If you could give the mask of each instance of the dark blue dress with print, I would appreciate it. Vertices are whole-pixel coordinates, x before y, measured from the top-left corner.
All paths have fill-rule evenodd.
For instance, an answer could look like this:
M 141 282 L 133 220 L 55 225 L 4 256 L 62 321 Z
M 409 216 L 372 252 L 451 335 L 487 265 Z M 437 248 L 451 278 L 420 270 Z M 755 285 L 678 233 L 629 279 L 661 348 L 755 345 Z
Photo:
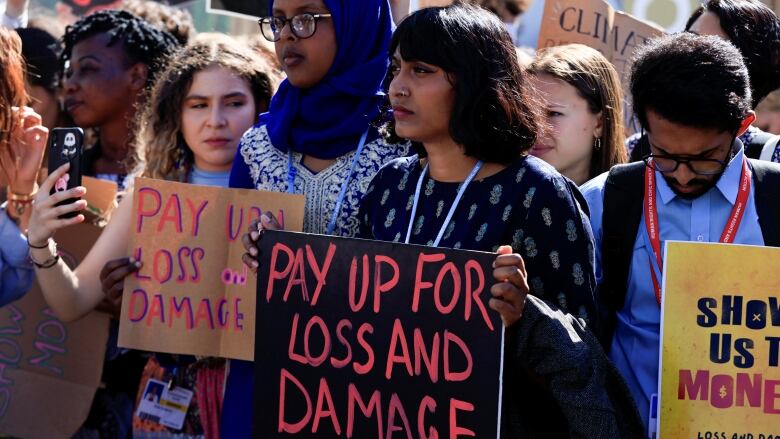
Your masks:
M 584 396 L 583 389 L 598 387 L 603 380 L 596 356 L 584 344 L 563 316 L 552 311 L 556 308 L 586 320 L 595 317 L 593 294 L 595 286 L 593 240 L 589 222 L 577 201 L 578 192 L 572 183 L 539 158 L 522 157 L 500 172 L 469 184 L 463 194 L 438 246 L 493 252 L 501 245 L 509 245 L 523 257 L 532 294 L 552 305 L 546 312 L 526 301 L 532 321 L 542 313 L 552 322 L 548 326 L 562 333 L 545 333 L 541 326 L 522 319 L 508 330 L 505 345 L 501 436 L 513 439 L 543 437 L 566 437 L 578 431 L 575 414 L 581 407 L 571 407 L 567 395 Z M 410 243 L 433 245 L 458 194 L 461 183 L 443 183 L 426 176 L 421 184 L 416 217 L 411 218 L 417 185 L 422 170 L 418 157 L 414 156 L 394 160 L 381 169 L 372 181 L 361 204 L 359 236 L 366 239 L 404 242 L 412 220 Z M 559 362 L 569 354 L 575 358 Z M 603 394 L 598 402 L 609 401 Z M 581 362 L 587 365 L 583 370 L 578 369 Z
M 531 293 L 567 312 L 586 321 L 595 316 L 593 294 L 595 287 L 593 239 L 589 222 L 576 200 L 574 185 L 545 162 L 528 155 L 519 159 L 497 174 L 470 182 L 440 242 L 440 247 L 487 251 L 494 251 L 501 245 L 509 245 L 524 258 Z M 422 170 L 417 156 L 396 159 L 389 163 L 374 177 L 361 204 L 360 217 L 361 222 L 360 237 L 366 239 L 405 242 L 418 180 Z M 418 206 L 409 243 L 432 245 L 460 188 L 460 183 L 443 183 L 426 176 L 420 190 Z

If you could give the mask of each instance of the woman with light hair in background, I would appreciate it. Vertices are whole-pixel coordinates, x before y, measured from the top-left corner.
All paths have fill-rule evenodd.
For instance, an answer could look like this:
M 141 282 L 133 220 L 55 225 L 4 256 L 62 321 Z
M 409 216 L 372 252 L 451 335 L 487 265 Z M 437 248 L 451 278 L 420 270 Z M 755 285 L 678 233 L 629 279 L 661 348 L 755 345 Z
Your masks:
M 599 51 L 580 44 L 571 44 L 542 50 L 529 68 L 532 78 L 532 83 L 542 101 L 548 126 L 546 133 L 539 138 L 531 153 L 553 165 L 559 172 L 579 185 L 608 170 L 615 164 L 626 163 L 627 157 L 624 142 L 622 96 L 618 74 L 610 62 Z

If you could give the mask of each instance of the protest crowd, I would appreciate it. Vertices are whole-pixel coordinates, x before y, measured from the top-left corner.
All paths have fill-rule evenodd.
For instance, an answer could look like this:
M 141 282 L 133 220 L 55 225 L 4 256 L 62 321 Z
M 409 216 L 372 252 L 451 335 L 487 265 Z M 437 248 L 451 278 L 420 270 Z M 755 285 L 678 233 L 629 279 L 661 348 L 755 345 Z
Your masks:
M 5 0 L 0 39 L 0 435 L 14 437 L 137 438 L 354 437 L 649 438 L 692 438 L 780 438 L 780 338 L 779 274 L 757 269 L 735 275 L 763 279 L 761 301 L 738 298 L 735 284 L 726 291 L 701 291 L 688 315 L 697 326 L 740 325 L 762 333 L 758 340 L 713 336 L 679 355 L 691 360 L 704 351 L 733 368 L 712 376 L 681 371 L 670 393 L 662 382 L 672 364 L 666 340 L 675 318 L 664 305 L 674 286 L 669 273 L 697 272 L 696 258 L 676 259 L 668 242 L 731 244 L 735 247 L 780 247 L 780 20 L 771 6 L 758 0 L 702 0 L 681 31 L 671 32 L 620 12 L 620 2 L 601 0 L 457 0 L 436 5 L 405 0 L 270 0 L 251 37 L 197 31 L 190 15 L 178 7 L 151 0 L 124 0 L 78 14 L 66 27 L 54 18 L 30 13 L 28 0 Z M 673 427 L 663 397 L 704 404 L 712 424 L 734 427 L 728 431 Z M 742 425 L 716 423 L 731 408 L 751 413 Z M 72 408 L 70 423 L 57 424 L 56 405 Z M 46 319 L 22 331 L 32 312 Z M 12 338 L 31 346 L 10 349 Z

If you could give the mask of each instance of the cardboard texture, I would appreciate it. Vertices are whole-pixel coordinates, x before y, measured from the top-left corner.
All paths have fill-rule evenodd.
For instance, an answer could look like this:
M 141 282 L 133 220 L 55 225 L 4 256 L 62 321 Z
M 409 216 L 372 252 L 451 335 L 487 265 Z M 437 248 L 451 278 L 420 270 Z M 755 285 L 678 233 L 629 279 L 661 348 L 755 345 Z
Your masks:
M 302 230 L 305 199 L 303 195 L 210 187 L 138 178 L 134 184 L 133 216 L 128 253 L 144 263 L 142 269 L 126 279 L 120 321 L 119 346 L 150 351 L 252 360 L 254 356 L 255 312 L 255 277 L 241 261 L 244 250 L 241 239 L 252 221 L 266 211 L 271 211 L 287 230 Z
M 96 390 L 100 382 L 108 334 L 109 316 L 94 312 L 75 322 L 65 324 L 59 321 L 48 307 L 37 284 L 22 299 L 0 309 L 0 432 L 14 437 L 27 438 L 70 438 L 86 419 Z M 89 224 L 80 224 L 60 231 L 55 237 L 62 259 L 74 268 L 87 253 L 100 234 L 102 229 Z
M 116 199 L 118 188 L 117 184 L 114 182 L 86 176 L 82 176 L 82 185 L 88 190 L 84 197 L 87 202 L 87 207 L 86 211 L 90 219 L 101 218 L 107 218 L 116 206 Z
M 254 437 L 336 438 L 417 437 L 499 437 L 504 330 L 499 314 L 488 307 L 495 254 L 287 232 L 267 232 L 259 244 L 262 255 L 258 274 L 257 345 L 255 352 Z
M 780 437 L 780 297 L 780 278 L 777 274 L 777 262 L 780 258 L 780 248 L 733 245 L 669 242 L 666 247 L 662 310 L 661 334 L 659 438 L 730 438 L 774 439 Z
M 630 72 L 630 62 L 636 48 L 649 39 L 663 34 L 664 30 L 655 24 L 641 20 L 621 11 L 617 11 L 604 0 L 546 0 L 538 42 L 538 49 L 575 43 L 583 44 L 600 51 L 614 66 L 621 80 L 624 96 L 624 118 L 626 126 L 633 132 L 640 128 L 634 119 L 628 92 L 628 76 Z

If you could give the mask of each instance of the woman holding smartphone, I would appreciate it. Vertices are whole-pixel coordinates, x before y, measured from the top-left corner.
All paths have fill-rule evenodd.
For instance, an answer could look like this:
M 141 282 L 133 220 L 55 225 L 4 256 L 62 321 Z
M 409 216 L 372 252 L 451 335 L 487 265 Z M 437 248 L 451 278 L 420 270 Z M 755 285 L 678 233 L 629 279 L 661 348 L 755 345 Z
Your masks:
M 232 163 L 241 135 L 254 123 L 257 112 L 265 110 L 273 91 L 267 65 L 257 60 L 253 53 L 241 47 L 228 36 L 212 41 L 197 42 L 176 55 L 155 84 L 143 117 L 142 129 L 138 136 L 142 150 L 140 176 L 197 184 L 226 187 Z M 47 302 L 62 320 L 75 320 L 92 310 L 107 295 L 115 301 L 121 296 L 124 278 L 141 267 L 139 262 L 126 256 L 132 218 L 133 196 L 130 192 L 118 206 L 98 240 L 79 266 L 72 270 L 59 260 L 53 238 L 55 231 L 85 220 L 81 214 L 69 219 L 58 219 L 64 213 L 79 213 L 87 206 L 84 200 L 56 207 L 57 202 L 83 195 L 86 189 L 79 187 L 49 195 L 49 190 L 68 169 L 66 165 L 55 170 L 43 184 L 36 198 L 29 233 L 32 257 L 43 265 L 37 271 L 38 279 Z M 196 436 L 219 430 L 217 409 L 189 410 L 195 414 L 187 418 L 184 432 Z M 147 368 L 147 377 L 161 378 L 160 367 L 179 368 L 185 376 L 196 363 L 194 358 L 170 363 L 160 357 L 154 357 L 157 364 Z M 216 367 L 203 369 L 212 374 L 222 374 L 221 382 L 224 378 L 224 362 L 215 362 Z M 147 426 L 136 422 L 136 428 L 145 431 Z M 208 390 L 211 402 L 217 397 L 212 390 Z M 205 389 L 193 387 L 196 397 Z M 198 366 L 191 370 L 196 375 L 202 369 Z M 223 140 L 215 146 L 214 137 Z M 136 385 L 130 398 L 135 397 Z

